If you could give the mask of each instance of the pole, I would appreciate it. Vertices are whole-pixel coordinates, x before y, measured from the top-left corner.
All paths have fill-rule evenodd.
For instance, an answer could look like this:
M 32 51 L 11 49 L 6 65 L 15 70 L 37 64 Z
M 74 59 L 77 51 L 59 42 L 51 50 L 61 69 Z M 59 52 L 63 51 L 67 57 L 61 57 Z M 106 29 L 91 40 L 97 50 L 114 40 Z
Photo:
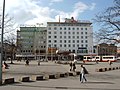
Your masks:
M 0 67 L 0 85 L 2 85 L 2 66 L 3 54 L 3 38 L 4 26 L 4 19 L 5 7 L 5 0 L 3 0 L 3 6 L 2 19 L 2 25 L 1 38 L 1 54 Z

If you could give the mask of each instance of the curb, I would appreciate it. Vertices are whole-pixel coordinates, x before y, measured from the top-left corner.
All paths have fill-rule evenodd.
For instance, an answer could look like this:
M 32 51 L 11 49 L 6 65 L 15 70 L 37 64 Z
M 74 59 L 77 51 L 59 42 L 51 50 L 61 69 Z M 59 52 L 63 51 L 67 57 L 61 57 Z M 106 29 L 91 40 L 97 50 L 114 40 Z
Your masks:
M 56 79 L 65 77 L 78 75 L 81 73 L 78 71 L 75 72 L 68 72 L 64 73 L 52 74 L 39 75 L 35 76 L 37 75 L 30 76 L 32 77 L 28 76 L 24 76 L 20 77 L 19 82 L 24 82 L 37 81 L 42 81 L 52 79 Z M 9 79 L 4 79 L 4 80 L 3 84 L 7 85 L 5 84 L 11 84 L 15 83 L 15 79 L 13 78 L 7 78 Z
M 94 71 L 98 72 L 103 72 L 112 70 L 116 70 L 120 69 L 120 65 L 119 67 L 117 66 L 118 67 L 113 67 L 103 68 L 99 68 Z

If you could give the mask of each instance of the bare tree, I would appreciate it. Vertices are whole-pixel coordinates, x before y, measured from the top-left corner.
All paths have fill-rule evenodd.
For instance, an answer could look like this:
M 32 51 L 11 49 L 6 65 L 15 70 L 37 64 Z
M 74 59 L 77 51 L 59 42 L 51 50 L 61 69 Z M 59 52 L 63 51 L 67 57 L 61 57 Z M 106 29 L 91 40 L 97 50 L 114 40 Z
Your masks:
M 4 36 L 9 36 L 10 33 L 15 31 L 16 29 L 17 28 L 13 26 L 15 26 L 14 18 L 9 16 L 9 14 L 6 14 L 4 18 L 5 18 L 4 23 L 4 34 L 3 32 Z M 2 15 L 0 15 L 0 23 L 2 19 Z M 0 34 L 1 36 L 1 31 Z
M 9 46 L 10 47 L 4 46 L 4 52 L 8 51 L 10 55 L 11 63 L 12 65 L 13 63 L 14 58 L 15 60 L 16 47 L 16 34 L 15 36 L 12 32 L 8 38 L 7 36 L 4 40 L 4 43 L 8 44 Z
M 98 23 L 101 27 L 101 29 L 99 29 L 96 33 L 95 31 L 95 35 L 99 41 L 102 40 L 109 42 L 112 40 L 112 42 L 116 43 L 120 43 L 120 0 L 114 0 L 114 6 L 108 7 L 104 12 L 100 12 L 100 13 L 96 15 L 95 19 L 93 19 L 94 21 Z
M 15 51 L 16 49 L 15 50 L 16 44 L 15 46 L 16 40 L 16 35 L 14 35 L 16 28 L 14 27 L 15 25 L 14 18 L 9 16 L 9 14 L 6 14 L 4 18 L 5 18 L 4 23 L 4 29 L 3 36 L 3 40 L 4 46 L 3 44 L 4 51 L 3 51 L 5 54 L 6 50 L 8 51 L 9 49 L 9 51 L 11 55 L 10 54 L 11 59 L 11 63 L 14 63 L 12 61 L 14 58 Z M 3 15 L 0 15 L 0 20 L 1 22 L 2 18 L 1 16 Z M 5 60 L 6 58 L 5 57 L 7 56 L 4 56 Z M 1 36 L 1 31 L 0 34 Z

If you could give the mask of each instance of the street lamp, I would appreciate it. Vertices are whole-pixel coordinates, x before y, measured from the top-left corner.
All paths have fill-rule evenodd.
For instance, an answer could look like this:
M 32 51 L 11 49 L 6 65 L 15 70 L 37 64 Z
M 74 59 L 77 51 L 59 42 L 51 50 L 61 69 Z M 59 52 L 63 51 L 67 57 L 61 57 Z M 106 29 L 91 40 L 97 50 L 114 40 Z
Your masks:
M 1 38 L 1 54 L 0 67 L 0 85 L 2 85 L 2 66 L 3 54 L 3 38 L 4 26 L 4 20 L 5 8 L 5 0 L 3 0 L 3 6 L 2 19 L 2 25 Z

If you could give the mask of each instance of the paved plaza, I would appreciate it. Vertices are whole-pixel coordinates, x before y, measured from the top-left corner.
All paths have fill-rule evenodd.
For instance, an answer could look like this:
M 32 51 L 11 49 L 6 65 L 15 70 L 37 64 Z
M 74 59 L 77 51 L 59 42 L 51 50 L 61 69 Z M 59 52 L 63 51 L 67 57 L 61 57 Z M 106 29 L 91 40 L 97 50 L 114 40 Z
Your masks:
M 69 76 L 65 78 L 53 79 L 51 79 L 43 81 L 37 81 L 25 82 L 21 82 L 19 81 L 20 77 L 24 76 L 28 76 L 32 77 L 32 76 L 48 74 L 62 73 L 69 72 L 70 67 L 69 66 L 68 64 L 57 64 L 54 62 L 41 62 L 41 64 L 42 65 L 38 66 L 36 61 L 31 61 L 29 66 L 25 66 L 25 62 L 20 62 L 14 61 L 14 64 L 10 64 L 10 68 L 3 71 L 3 79 L 11 77 L 14 77 L 16 82 L 17 83 L 11 84 L 0 86 L 0 90 L 36 90 L 120 90 L 120 84 L 119 86 L 120 80 L 120 69 L 103 72 L 96 72 L 97 67 L 98 68 L 104 67 L 113 67 L 120 66 L 120 63 L 118 62 L 114 62 L 112 65 L 112 66 L 109 65 L 108 62 L 101 62 L 98 64 L 97 64 L 94 62 L 88 62 L 84 65 L 87 69 L 89 72 L 90 73 L 86 75 L 86 77 L 88 81 L 84 83 L 80 83 L 79 79 L 79 75 L 77 76 Z M 80 71 L 80 65 L 82 64 L 81 60 L 77 65 L 76 63 L 77 69 L 76 71 Z M 9 63 L 8 61 L 7 63 Z

